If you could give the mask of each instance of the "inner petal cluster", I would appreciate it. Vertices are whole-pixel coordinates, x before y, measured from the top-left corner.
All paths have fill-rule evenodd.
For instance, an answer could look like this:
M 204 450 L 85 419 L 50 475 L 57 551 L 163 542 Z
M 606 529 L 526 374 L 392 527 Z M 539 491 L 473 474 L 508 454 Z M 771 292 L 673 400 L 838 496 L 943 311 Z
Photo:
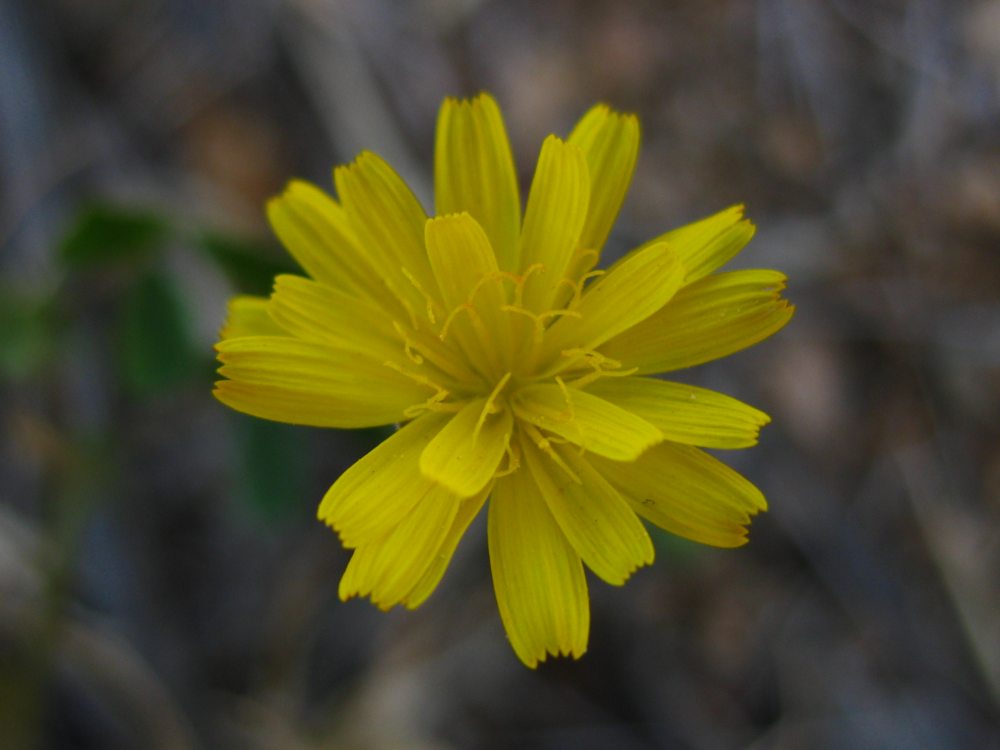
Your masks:
M 426 226 L 426 245 L 437 288 L 434 295 L 421 288 L 425 304 L 418 309 L 408 308 L 410 320 L 392 322 L 403 343 L 403 358 L 389 364 L 401 374 L 434 391 L 425 401 L 413 404 L 404 413 L 410 419 L 432 411 L 454 415 L 446 428 L 421 454 L 421 472 L 463 497 L 477 493 L 492 479 L 519 470 L 526 440 L 576 482 L 579 478 L 552 445 L 569 443 L 620 460 L 631 460 L 661 439 L 660 432 L 646 422 L 583 391 L 587 386 L 605 377 L 626 377 L 634 372 L 594 348 L 615 329 L 615 317 L 623 314 L 608 307 L 621 303 L 619 287 L 640 274 L 661 284 L 659 291 L 677 289 L 681 266 L 661 245 L 645 249 L 602 280 L 602 272 L 586 272 L 582 263 L 563 264 L 564 276 L 556 282 L 531 282 L 552 273 L 544 264 L 534 263 L 520 273 L 500 270 L 486 234 L 473 218 L 465 213 L 431 219 Z M 537 290 L 534 308 L 527 300 L 532 288 Z M 548 310 L 536 307 L 544 301 L 558 305 Z M 611 429 L 593 429 L 594 423 L 606 423 Z

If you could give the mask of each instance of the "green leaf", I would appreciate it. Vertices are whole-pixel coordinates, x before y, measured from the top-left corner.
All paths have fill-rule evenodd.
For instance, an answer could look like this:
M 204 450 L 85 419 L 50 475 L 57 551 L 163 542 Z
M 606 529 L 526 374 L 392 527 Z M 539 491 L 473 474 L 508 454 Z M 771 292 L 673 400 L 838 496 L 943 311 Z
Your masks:
M 4 284 L 0 289 L 0 374 L 15 380 L 23 380 L 38 372 L 51 357 L 57 344 L 55 327 L 49 300 L 31 298 Z
M 279 523 L 307 516 L 313 516 L 321 493 L 309 489 L 308 447 L 315 438 L 315 432 L 300 427 L 239 415 L 233 415 L 239 452 L 238 465 L 239 476 L 237 496 L 258 520 L 268 523 Z M 388 426 L 350 431 L 354 448 L 359 456 L 367 453 L 393 433 L 394 427 Z M 337 477 L 329 476 L 330 483 Z
M 82 210 L 62 240 L 59 250 L 60 257 L 70 266 L 80 268 L 96 266 L 119 262 L 149 255 L 163 244 L 170 232 L 169 223 L 162 217 L 152 212 L 99 203 Z
M 274 278 L 281 274 L 302 272 L 285 256 L 279 255 L 267 244 L 214 232 L 205 232 L 198 238 L 197 244 L 217 265 L 241 293 L 266 296 L 270 293 Z
M 238 421 L 241 452 L 240 469 L 241 494 L 254 513 L 266 521 L 280 521 L 296 515 L 305 507 L 312 509 L 310 498 L 306 496 L 304 481 L 306 470 L 304 456 L 307 433 L 298 427 L 240 416 Z
M 174 387 L 190 377 L 199 367 L 191 335 L 188 317 L 176 285 L 167 275 L 151 270 L 139 278 L 127 292 L 121 312 L 119 350 L 122 377 L 125 384 L 132 392 L 141 395 L 149 395 Z

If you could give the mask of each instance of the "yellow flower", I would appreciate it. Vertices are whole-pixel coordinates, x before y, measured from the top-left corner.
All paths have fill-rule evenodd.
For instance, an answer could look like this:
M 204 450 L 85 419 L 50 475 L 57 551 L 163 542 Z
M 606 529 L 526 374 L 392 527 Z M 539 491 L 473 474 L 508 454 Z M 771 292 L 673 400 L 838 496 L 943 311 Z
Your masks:
M 632 177 L 639 146 L 638 120 L 597 105 L 584 116 L 566 141 L 550 135 L 543 143 L 523 215 L 512 155 L 499 109 L 491 96 L 481 95 L 470 101 L 446 100 L 439 115 L 435 158 L 436 216 L 430 219 L 400 177 L 378 156 L 367 152 L 333 172 L 339 201 L 307 183 L 294 182 L 267 206 L 271 225 L 309 277 L 279 276 L 271 298 L 237 297 L 217 348 L 222 365 L 215 395 L 225 404 L 250 415 L 294 424 L 352 428 L 399 423 L 400 429 L 342 475 L 324 497 L 317 513 L 354 552 L 340 583 L 340 597 L 367 596 L 381 608 L 418 606 L 434 591 L 467 527 L 488 500 L 488 544 L 497 603 L 512 647 L 531 668 L 550 654 L 580 656 L 588 647 L 589 607 L 584 565 L 607 583 L 619 585 L 655 554 L 641 518 L 680 536 L 722 548 L 742 545 L 750 517 L 767 506 L 755 486 L 701 449 L 753 446 L 767 415 L 724 394 L 647 376 L 696 365 L 744 349 L 782 328 L 793 309 L 780 295 L 786 277 L 770 269 L 714 273 L 749 241 L 755 231 L 738 206 L 654 238 L 604 271 L 593 271 Z

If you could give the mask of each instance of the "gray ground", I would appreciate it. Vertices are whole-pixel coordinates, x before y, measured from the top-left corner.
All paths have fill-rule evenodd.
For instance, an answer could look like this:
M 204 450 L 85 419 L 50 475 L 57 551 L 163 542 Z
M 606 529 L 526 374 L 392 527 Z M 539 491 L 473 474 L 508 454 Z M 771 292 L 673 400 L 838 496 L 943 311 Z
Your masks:
M 1000 1 L 682 0 L 675 2 L 256 0 L 3 0 L 0 14 L 0 746 L 62 748 L 782 748 L 881 749 L 1000 748 L 1000 542 Z M 211 346 L 229 293 L 255 289 L 286 262 L 263 222 L 262 202 L 294 175 L 328 184 L 330 167 L 369 147 L 391 160 L 429 204 L 434 117 L 443 95 L 493 91 L 504 109 L 524 181 L 545 133 L 564 132 L 597 99 L 640 114 L 644 141 L 636 180 L 608 252 L 610 257 L 665 229 L 743 200 L 760 231 L 736 265 L 784 269 L 798 313 L 789 328 L 762 346 L 678 378 L 733 393 L 774 415 L 759 448 L 725 457 L 763 488 L 772 504 L 741 551 L 716 551 L 660 535 L 657 562 L 620 590 L 592 581 L 594 630 L 586 658 L 526 671 L 507 648 L 492 598 L 483 526 L 474 525 L 440 591 L 418 612 L 381 614 L 364 602 L 339 603 L 335 587 L 347 555 L 312 516 L 324 489 L 381 435 L 273 427 L 227 412 L 210 398 Z

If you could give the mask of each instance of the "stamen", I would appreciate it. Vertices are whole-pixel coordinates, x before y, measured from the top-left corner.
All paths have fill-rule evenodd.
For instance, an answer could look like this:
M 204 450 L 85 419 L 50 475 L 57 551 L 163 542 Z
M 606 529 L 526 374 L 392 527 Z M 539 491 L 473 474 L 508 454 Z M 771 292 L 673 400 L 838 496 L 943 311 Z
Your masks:
M 451 324 L 459 312 L 466 310 L 471 310 L 471 307 L 467 302 L 459 305 L 449 313 L 441 330 L 438 335 L 439 339 L 444 342 L 450 329 Z
M 608 357 L 593 349 L 581 348 L 573 348 L 560 351 L 560 356 L 570 361 L 557 362 L 547 371 L 541 374 L 541 378 L 554 377 L 557 373 L 570 371 L 581 361 L 593 369 L 608 370 L 618 369 L 622 367 L 621 363 Z
M 491 272 L 486 278 L 494 277 L 500 280 L 513 282 L 516 290 L 517 285 L 521 283 L 524 277 L 509 271 L 498 271 L 496 272 Z
M 411 327 L 415 329 L 418 327 L 418 321 L 414 310 L 408 299 L 398 294 L 397 297 L 403 306 L 410 320 Z
M 478 345 L 479 354 L 472 357 L 468 364 L 483 378 L 491 380 L 502 368 L 495 350 L 490 346 L 491 336 L 478 313 L 472 305 L 467 302 L 459 305 L 450 312 L 438 336 L 440 340 L 444 342 L 458 313 L 463 311 L 467 313 L 475 335 L 472 341 L 466 340 L 465 345 Z M 484 363 L 492 369 L 488 372 L 481 367 Z
M 606 271 L 600 270 L 596 270 L 584 274 L 575 280 L 571 277 L 564 278 L 560 281 L 560 285 L 568 285 L 571 290 L 571 297 L 566 305 L 567 309 L 572 310 L 579 306 L 583 291 L 583 287 L 589 279 L 598 277 L 604 275 Z
M 577 388 L 583 388 L 592 383 L 604 377 L 627 377 L 633 375 L 639 371 L 638 366 L 624 370 L 602 370 L 596 367 L 592 372 L 570 381 L 571 385 Z
M 535 313 L 521 306 L 514 304 L 501 305 L 501 310 L 521 314 L 531 319 L 535 325 L 534 336 L 536 343 L 540 343 L 544 335 L 545 329 L 545 323 L 548 319 L 561 316 L 581 317 L 580 313 L 575 311 L 563 309 L 556 309 L 547 311 L 540 313 Z
M 488 364 L 491 377 L 503 370 L 503 365 L 500 360 L 500 356 L 496 348 L 493 344 L 494 338 L 476 309 L 470 304 L 468 309 L 470 321 L 474 330 L 475 336 L 481 352 Z
M 507 372 L 501 379 L 493 389 L 486 401 L 475 426 L 473 433 L 473 444 L 477 441 L 488 414 L 500 412 L 500 407 L 495 407 L 496 400 L 512 376 L 512 372 Z
M 487 282 L 495 281 L 512 280 L 516 283 L 517 277 L 513 274 L 509 272 L 495 271 L 483 275 L 470 292 L 467 299 L 467 303 L 472 305 L 477 294 L 483 288 Z
M 403 416 L 409 419 L 413 419 L 427 412 L 449 413 L 456 413 L 461 410 L 462 404 L 458 402 L 445 402 L 444 400 L 449 394 L 445 391 L 436 394 L 423 403 L 414 405 L 406 408 L 403 413 Z
M 536 370 L 539 355 L 542 350 L 542 345 L 546 328 L 546 321 L 551 318 L 562 316 L 569 316 L 580 317 L 579 313 L 571 310 L 557 309 L 536 313 L 517 305 L 502 305 L 501 309 L 507 312 L 520 314 L 530 319 L 534 323 L 533 334 L 530 340 L 530 348 L 526 345 L 522 347 L 520 355 L 518 359 L 525 372 L 530 372 Z
M 563 394 L 566 404 L 567 410 L 565 414 L 565 421 L 573 426 L 577 435 L 577 440 L 575 441 L 580 448 L 581 456 L 585 448 L 585 436 L 582 428 L 576 420 L 575 415 L 575 411 L 569 390 L 562 378 L 557 376 L 555 379 Z
M 567 387 L 562 378 L 557 376 L 555 379 L 564 397 L 567 408 L 567 417 L 566 421 L 575 421 L 575 413 L 573 407 L 572 400 Z
M 567 441 L 554 437 L 548 438 L 542 435 L 537 428 L 529 423 L 522 423 L 522 427 L 527 435 L 537 447 L 547 455 L 577 484 L 582 484 L 581 479 L 572 471 L 555 451 L 552 447 L 552 443 L 563 444 Z
M 521 464 L 520 457 L 520 450 L 517 444 L 509 438 L 512 436 L 507 436 L 507 444 L 505 448 L 505 455 L 507 460 L 507 464 L 505 468 L 499 470 L 494 474 L 494 478 L 498 478 L 512 474 L 518 470 Z
M 450 395 L 449 391 L 423 374 L 411 371 L 397 362 L 389 360 L 383 362 L 383 365 L 410 379 L 419 384 L 430 388 L 434 390 L 439 394 L 443 394 L 442 399 Z
M 573 264 L 577 267 L 578 274 L 585 269 L 591 269 L 600 260 L 600 255 L 598 250 L 591 248 L 579 248 Z M 586 278 L 587 274 L 581 274 Z M 589 262 L 586 260 L 589 256 Z
M 393 321 L 393 326 L 402 340 L 408 358 L 416 364 L 424 364 L 424 362 L 415 360 L 413 355 L 426 359 L 426 363 L 435 367 L 443 374 L 449 376 L 459 383 L 468 384 L 477 381 L 477 375 L 466 368 L 461 358 L 449 357 L 447 351 L 439 351 L 435 349 L 433 339 L 426 335 L 421 336 L 419 330 L 409 331 L 397 321 Z
M 538 317 L 543 321 L 548 319 L 562 316 L 566 316 L 578 318 L 582 317 L 580 313 L 574 310 L 562 309 L 553 309 L 539 314 Z
M 426 303 L 426 311 L 427 317 L 431 324 L 435 324 L 436 320 L 434 312 L 434 308 L 436 304 L 436 300 L 426 291 L 417 279 L 406 267 L 399 268 L 405 277 L 417 290 L 424 298 Z
M 520 275 L 513 275 L 515 282 L 515 286 L 514 305 L 520 307 L 523 305 L 523 292 L 526 281 L 534 272 L 544 272 L 545 266 L 539 262 L 531 265 Z
M 393 319 L 392 323 L 396 332 L 403 341 L 404 352 L 408 359 L 418 365 L 422 365 L 425 359 L 416 352 L 411 340 L 405 328 L 397 321 Z

